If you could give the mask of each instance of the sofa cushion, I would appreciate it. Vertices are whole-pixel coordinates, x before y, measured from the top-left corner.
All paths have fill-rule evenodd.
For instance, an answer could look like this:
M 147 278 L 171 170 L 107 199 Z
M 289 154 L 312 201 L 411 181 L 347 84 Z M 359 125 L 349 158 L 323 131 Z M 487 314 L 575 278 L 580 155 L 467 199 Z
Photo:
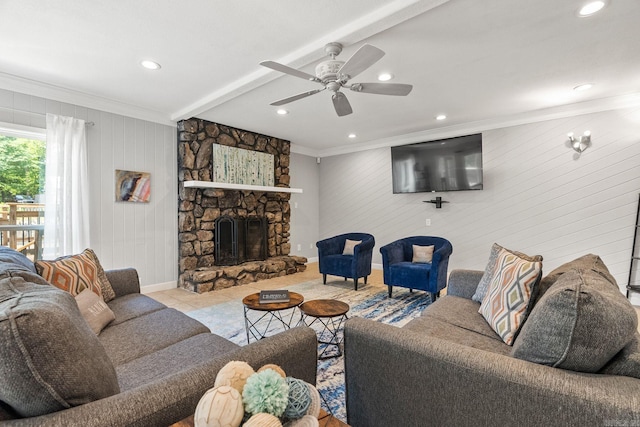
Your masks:
M 189 338 L 147 355 L 118 366 L 116 369 L 120 386 L 123 391 L 164 378 L 174 373 L 180 372 L 199 363 L 203 363 L 240 348 L 241 347 L 226 339 L 212 333 L 202 333 Z
M 199 322 L 172 308 L 164 308 L 132 319 L 122 323 L 106 327 L 98 337 L 116 367 L 132 360 L 149 354 L 167 347 L 197 334 L 210 332 L 208 328 Z
M 81 254 L 65 256 L 49 261 L 42 260 L 36 261 L 36 269 L 41 276 L 50 283 L 55 286 L 70 293 L 74 296 L 79 294 L 83 290 L 87 288 L 104 298 L 103 293 L 103 289 L 109 288 L 113 292 L 104 272 L 93 251 L 89 249 L 85 249 Z
M 498 341 L 504 345 L 502 340 L 485 320 L 479 312 L 480 304 L 469 299 L 448 295 L 444 295 L 424 310 L 420 317 L 426 317 L 432 319 L 438 319 L 446 322 L 458 327 L 487 337 Z
M 535 305 L 514 344 L 512 355 L 517 358 L 555 367 L 582 372 L 597 372 L 635 337 L 638 320 L 635 310 L 616 285 L 599 271 L 589 270 L 571 270 L 561 275 Z
M 419 284 L 423 282 L 425 287 L 428 282 L 429 274 L 431 270 L 431 263 L 414 263 L 405 261 L 392 264 L 389 267 L 390 275 L 393 279 L 395 283 L 400 283 L 404 284 L 411 283 Z
M 18 276 L 13 277 L 5 274 L 0 280 L 0 376 L 0 399 L 21 416 L 27 417 L 45 414 L 80 405 L 119 393 L 119 388 L 114 367 L 102 346 L 81 315 L 74 299 L 71 295 L 54 287 L 31 283 Z
M 631 377 L 640 379 L 640 334 L 636 333 L 633 339 L 599 371 L 600 374 L 611 375 L 618 375 Z
M 165 305 L 145 295 L 137 293 L 133 293 L 116 298 L 108 303 L 109 308 L 114 312 L 115 319 L 109 326 L 113 326 L 127 321 L 168 307 Z
M 525 320 L 528 313 L 527 309 L 529 304 L 534 287 L 540 279 L 542 270 L 542 263 L 523 258 L 503 248 L 499 253 L 496 262 L 491 283 L 479 309 L 485 319 L 507 345 L 511 345 Z
M 412 260 L 413 263 L 432 263 L 433 254 L 435 246 L 433 245 L 426 246 L 412 245 L 412 249 L 413 253 Z
M 488 262 L 483 275 L 478 284 L 476 291 L 472 297 L 472 300 L 481 303 L 493 278 L 497 258 L 501 250 L 507 250 L 521 258 L 530 261 L 543 261 L 543 257 L 540 255 L 529 256 L 523 253 L 505 248 L 495 242 L 492 246 Z
M 103 328 L 115 318 L 114 314 L 103 300 L 96 294 L 89 289 L 85 289 L 80 294 L 76 295 L 75 299 L 81 314 L 89 326 L 97 336 Z
M 576 259 L 566 263 L 558 267 L 542 278 L 533 297 L 532 308 L 542 296 L 555 282 L 563 274 L 573 270 L 592 270 L 597 272 L 604 276 L 608 281 L 614 284 L 617 283 L 615 279 L 610 273 L 603 261 L 599 256 L 592 254 L 586 254 Z

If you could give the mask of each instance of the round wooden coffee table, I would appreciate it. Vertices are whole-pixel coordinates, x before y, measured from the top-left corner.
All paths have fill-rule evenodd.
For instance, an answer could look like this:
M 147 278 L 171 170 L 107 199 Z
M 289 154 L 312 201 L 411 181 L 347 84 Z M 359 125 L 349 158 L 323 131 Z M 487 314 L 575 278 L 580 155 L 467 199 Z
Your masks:
M 268 303 L 260 303 L 260 292 L 251 294 L 243 298 L 245 327 L 247 336 L 247 341 L 249 344 L 251 336 L 256 340 L 264 338 L 269 331 L 273 322 L 280 323 L 285 330 L 290 328 L 294 317 L 295 309 L 304 301 L 304 297 L 298 293 L 289 291 L 289 296 L 290 300 L 288 302 Z M 258 312 L 257 316 L 249 315 L 250 311 Z M 284 312 L 292 308 L 290 312 Z
M 305 302 L 298 307 L 302 313 L 300 323 L 310 327 L 317 323 L 322 324 L 322 329 L 318 332 L 319 354 L 318 359 L 324 359 L 342 356 L 342 351 L 340 347 L 343 340 L 343 336 L 344 322 L 348 319 L 347 314 L 350 308 L 348 304 L 334 299 L 319 299 Z M 331 347 L 335 347 L 337 351 L 326 353 Z

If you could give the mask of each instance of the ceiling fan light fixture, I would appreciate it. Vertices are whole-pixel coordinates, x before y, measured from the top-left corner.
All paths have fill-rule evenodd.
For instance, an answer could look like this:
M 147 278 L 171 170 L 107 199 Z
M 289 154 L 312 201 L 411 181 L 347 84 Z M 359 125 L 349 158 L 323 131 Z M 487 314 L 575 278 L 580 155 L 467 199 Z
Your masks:
M 161 68 L 161 65 L 158 63 L 154 61 L 150 60 L 143 60 L 139 63 L 145 68 L 151 70 L 157 70 Z
M 579 9 L 578 14 L 579 17 L 586 17 L 591 16 L 596 13 L 602 10 L 606 5 L 606 1 L 602 0 L 598 0 L 596 1 L 592 1 L 584 5 Z
M 380 73 L 378 76 L 378 80 L 381 81 L 388 81 L 394 78 L 393 74 L 384 72 L 386 73 Z

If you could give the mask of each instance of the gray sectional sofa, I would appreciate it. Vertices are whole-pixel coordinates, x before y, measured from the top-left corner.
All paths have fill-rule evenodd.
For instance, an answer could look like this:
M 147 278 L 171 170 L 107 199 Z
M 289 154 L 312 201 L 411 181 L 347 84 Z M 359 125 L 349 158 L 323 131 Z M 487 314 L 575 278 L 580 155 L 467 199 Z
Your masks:
M 296 328 L 242 347 L 212 333 L 201 323 L 140 293 L 138 277 L 134 269 L 107 271 L 107 276 L 117 296 L 107 304 L 116 317 L 98 336 L 87 325 L 71 295 L 50 285 L 36 274 L 33 264 L 22 255 L 4 248 L 0 253 L 0 424 L 10 426 L 167 426 L 192 414 L 205 391 L 213 386 L 218 370 L 231 360 L 242 360 L 257 368 L 270 362 L 279 365 L 290 375 L 315 385 L 317 345 L 315 332 L 309 328 Z
M 354 427 L 401 426 L 621 426 L 640 425 L 640 348 L 636 314 L 598 257 L 588 255 L 555 270 L 541 281 L 532 307 L 512 347 L 505 344 L 478 312 L 480 304 L 471 299 L 482 276 L 483 271 L 455 270 L 450 273 L 447 295 L 427 307 L 420 317 L 399 328 L 360 318 L 348 319 L 345 328 L 345 368 L 348 423 Z

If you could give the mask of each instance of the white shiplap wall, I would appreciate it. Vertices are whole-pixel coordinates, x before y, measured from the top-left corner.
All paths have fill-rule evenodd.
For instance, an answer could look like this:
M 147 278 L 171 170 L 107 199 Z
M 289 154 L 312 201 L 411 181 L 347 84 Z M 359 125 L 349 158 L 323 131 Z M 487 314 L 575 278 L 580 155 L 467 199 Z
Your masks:
M 291 153 L 290 163 L 291 187 L 302 188 L 303 193 L 299 194 L 293 193 L 290 200 L 291 213 L 290 230 L 291 255 L 307 257 L 311 262 L 317 260 L 317 249 L 315 244 L 319 239 L 319 174 L 320 168 L 315 157 L 295 153 Z
M 50 113 L 71 116 L 96 123 L 87 127 L 88 159 L 91 199 L 90 217 L 91 225 L 91 246 L 96 252 L 105 269 L 129 267 L 135 267 L 138 271 L 142 285 L 155 285 L 145 290 L 176 286 L 177 274 L 177 162 L 176 127 L 164 125 L 0 89 L 0 122 L 46 128 L 45 114 Z M 149 203 L 115 203 L 115 169 L 122 169 L 149 172 L 151 176 L 151 197 Z
M 322 159 L 320 178 L 320 238 L 351 231 L 370 232 L 376 237 L 373 263 L 381 263 L 379 247 L 396 239 L 412 235 L 433 235 L 445 237 L 452 242 L 454 250 L 449 269 L 458 268 L 484 269 L 493 241 L 528 254 L 543 254 L 545 272 L 586 253 L 600 254 L 622 288 L 626 286 L 640 183 L 640 109 L 626 109 L 578 116 L 483 132 L 484 191 L 437 193 L 449 202 L 440 209 L 421 201 L 433 199 L 436 194 L 392 194 L 390 148 L 377 149 Z M 592 131 L 592 146 L 577 159 L 573 159 L 573 151 L 564 144 L 570 131 L 580 135 L 587 129 Z M 426 218 L 431 220 L 431 226 L 425 226 Z

